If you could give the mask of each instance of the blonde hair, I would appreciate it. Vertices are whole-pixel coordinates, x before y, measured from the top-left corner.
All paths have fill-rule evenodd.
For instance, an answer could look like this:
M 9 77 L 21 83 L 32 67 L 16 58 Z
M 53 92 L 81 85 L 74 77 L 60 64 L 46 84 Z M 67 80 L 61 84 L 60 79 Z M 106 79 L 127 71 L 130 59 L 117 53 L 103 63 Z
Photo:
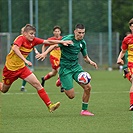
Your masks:
M 130 27 L 133 23 L 133 17 L 131 20 L 130 18 L 129 25 Z
M 31 30 L 35 31 L 36 33 L 36 28 L 33 26 L 29 24 L 27 24 L 21 29 L 21 33 L 30 31 Z
M 23 36 L 24 28 L 26 27 L 22 27 L 21 29 L 21 33 Z

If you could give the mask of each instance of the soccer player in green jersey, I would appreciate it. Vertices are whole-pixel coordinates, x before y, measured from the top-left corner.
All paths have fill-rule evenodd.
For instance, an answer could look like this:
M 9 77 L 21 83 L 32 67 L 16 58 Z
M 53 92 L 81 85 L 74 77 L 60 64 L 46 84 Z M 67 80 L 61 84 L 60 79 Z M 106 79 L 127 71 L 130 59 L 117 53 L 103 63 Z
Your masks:
M 82 115 L 89 116 L 93 116 L 94 114 L 88 111 L 88 103 L 90 98 L 90 94 L 91 88 L 90 80 L 88 80 L 87 81 L 85 76 L 87 76 L 87 79 L 90 79 L 90 77 L 86 75 L 86 74 L 81 66 L 78 62 L 78 54 L 81 52 L 86 63 L 87 63 L 93 66 L 97 69 L 98 68 L 97 64 L 90 59 L 87 53 L 86 43 L 84 39 L 83 40 L 85 33 L 85 28 L 83 24 L 77 24 L 75 27 L 74 34 L 65 36 L 61 39 L 64 40 L 70 40 L 74 43 L 67 47 L 63 46 L 60 44 L 58 44 L 61 50 L 60 67 L 59 71 L 59 75 L 61 82 L 62 86 L 64 89 L 65 94 L 69 97 L 67 98 L 73 99 L 75 96 L 75 94 L 73 86 L 73 79 L 83 88 L 82 105 L 82 111 L 79 113 Z M 49 51 L 46 50 L 45 52 L 41 54 L 36 56 L 37 59 L 41 59 L 44 60 L 46 56 Z M 54 47 L 53 45 L 52 47 Z

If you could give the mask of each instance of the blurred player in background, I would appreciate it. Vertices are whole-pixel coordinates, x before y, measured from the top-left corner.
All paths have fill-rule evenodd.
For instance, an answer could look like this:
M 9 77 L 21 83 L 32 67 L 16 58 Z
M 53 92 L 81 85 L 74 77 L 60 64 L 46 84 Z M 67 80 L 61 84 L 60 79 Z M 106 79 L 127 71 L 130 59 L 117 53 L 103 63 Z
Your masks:
M 50 58 L 49 56 L 51 65 L 52 68 L 52 71 L 47 74 L 43 77 L 40 79 L 42 80 L 41 84 L 44 88 L 44 85 L 45 81 L 56 75 L 58 72 L 60 60 L 61 52 L 59 47 L 55 47 L 50 53 Z M 61 30 L 60 26 L 54 26 L 53 30 L 53 34 L 54 36 L 47 39 L 50 40 L 61 40 L 62 38 L 61 34 Z M 59 77 L 58 78 L 58 79 L 56 83 L 56 86 L 60 86 L 61 90 L 61 92 L 64 92 L 64 90 L 62 86 L 61 85 Z M 44 52 L 47 46 L 49 46 L 48 44 L 44 44 L 42 47 L 42 53 Z M 51 49 L 50 47 L 49 49 Z
M 45 43 L 53 45 L 59 43 L 60 43 L 67 46 L 67 45 L 73 43 L 70 41 L 66 41 L 50 40 L 46 40 L 35 37 L 36 28 L 29 24 L 27 24 L 24 28 L 23 34 L 17 37 L 14 41 L 13 45 L 9 54 L 7 55 L 5 65 L 3 69 L 3 75 L 2 82 L 0 82 L 0 91 L 4 93 L 6 93 L 9 89 L 12 83 L 19 78 L 23 79 L 32 85 L 37 90 L 38 94 L 48 108 L 50 112 L 52 112 L 57 109 L 60 105 L 60 102 L 58 102 L 54 104 L 51 101 L 48 95 L 42 86 L 39 81 L 36 77 L 28 68 L 25 64 L 29 65 L 27 66 L 32 66 L 32 63 L 26 59 L 26 58 L 33 49 L 34 46 Z
M 128 68 L 127 64 L 128 66 L 128 52 L 127 50 L 124 56 L 124 62 L 123 69 L 125 72 Z M 126 35 L 127 36 L 131 34 L 131 32 L 127 32 Z
M 88 56 L 87 52 L 86 43 L 84 39 L 83 40 L 85 33 L 85 28 L 83 24 L 77 24 L 75 27 L 74 34 L 65 36 L 61 39 L 64 40 L 72 40 L 73 42 L 74 43 L 68 46 L 69 47 L 62 46 L 59 43 L 58 46 L 59 46 L 61 50 L 60 67 L 59 71 L 59 75 L 61 82 L 62 86 L 64 89 L 65 94 L 69 97 L 67 98 L 73 99 L 75 96 L 75 94 L 73 86 L 73 79 L 83 88 L 84 92 L 83 91 L 82 102 L 82 111 L 79 113 L 82 115 L 89 116 L 93 116 L 94 114 L 88 111 L 88 103 L 90 98 L 90 94 L 91 88 L 90 80 L 85 81 L 87 80 L 84 77 L 86 74 L 78 62 L 78 54 L 81 52 L 83 56 L 85 62 L 93 66 L 97 69 L 98 67 L 96 63 L 91 60 Z M 47 52 L 44 52 L 44 53 L 36 55 L 36 58 L 41 59 L 45 59 Z M 81 78 L 79 78 L 81 74 L 83 74 Z M 88 79 L 91 77 L 85 77 Z
M 129 22 L 129 27 L 131 31 L 131 34 L 128 35 L 123 39 L 121 49 L 122 49 L 118 57 L 117 62 L 118 64 L 123 65 L 124 63 L 124 61 L 122 59 L 126 53 L 127 51 L 128 57 L 128 61 L 127 65 L 128 67 L 128 71 L 126 68 L 124 71 L 125 77 L 131 82 L 130 93 L 130 106 L 129 110 L 133 111 L 133 17 Z

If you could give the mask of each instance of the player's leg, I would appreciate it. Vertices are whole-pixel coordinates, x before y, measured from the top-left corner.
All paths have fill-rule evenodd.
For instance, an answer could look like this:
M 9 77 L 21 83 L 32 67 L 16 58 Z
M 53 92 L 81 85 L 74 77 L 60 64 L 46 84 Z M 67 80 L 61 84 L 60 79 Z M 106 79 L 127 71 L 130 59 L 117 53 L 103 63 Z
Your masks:
M 74 76 L 73 76 L 75 81 L 82 87 L 84 91 L 83 90 L 82 103 L 82 110 L 80 114 L 83 115 L 89 116 L 93 116 L 95 114 L 92 114 L 92 113 L 88 111 L 88 104 L 90 97 L 91 86 L 90 82 L 91 78 L 89 74 L 85 74 L 88 72 L 83 72 L 82 68 L 81 70 L 80 68 L 78 72 L 75 72 Z
M 50 112 L 52 112 L 58 108 L 60 106 L 60 102 L 58 102 L 54 104 L 52 103 L 48 95 L 45 90 L 42 86 L 39 81 L 33 73 L 26 67 L 25 67 L 22 72 L 20 78 L 24 79 L 26 81 L 31 84 L 34 88 L 36 88 L 37 91 L 39 96 L 40 96 L 40 97 L 44 102 L 48 108 Z
M 45 81 L 56 75 L 58 71 L 54 69 L 52 69 L 52 71 L 47 74 L 43 77 L 40 79 L 42 80 L 41 84 L 44 88 Z
M 130 106 L 129 110 L 132 111 L 133 111 L 133 73 L 131 77 L 132 77 L 131 80 L 132 78 L 131 82 L 132 82 L 130 89 L 130 97 L 129 95 L 130 99 Z
M 75 96 L 75 94 L 73 86 L 73 80 L 71 71 L 66 69 L 64 71 L 62 67 L 59 71 L 59 75 L 62 85 L 62 86 L 64 89 L 65 94 L 69 97 L 67 98 L 73 99 Z
M 11 85 L 17 78 L 17 72 L 16 71 L 12 71 L 8 70 L 6 66 L 5 65 L 3 69 L 3 73 L 2 76 L 3 74 L 2 78 L 2 82 L 0 82 L 0 91 L 4 93 L 8 92 L 9 89 Z
M 25 86 L 27 82 L 24 80 L 22 80 L 22 85 L 20 91 L 25 92 L 26 92 Z
M 123 77 L 126 78 L 131 82 L 131 75 L 130 70 L 127 69 L 129 68 L 125 68 L 124 71 Z
M 88 106 L 88 104 L 90 97 L 91 86 L 89 82 L 87 85 L 85 85 L 81 83 L 80 85 L 84 90 L 82 98 L 82 108 L 81 115 L 84 115 L 93 116 L 94 114 L 88 111 L 87 112 Z
M 41 84 L 44 88 L 45 81 L 56 75 L 58 73 L 59 63 L 59 59 L 51 55 L 50 56 L 50 64 L 51 62 L 52 71 L 47 74 L 43 77 L 40 79 L 42 80 Z
M 7 85 L 1 82 L 0 83 L 0 91 L 4 93 L 8 92 L 9 89 L 11 85 Z
M 58 74 L 58 78 L 56 82 L 56 86 L 59 87 L 60 87 L 60 92 L 64 92 L 64 88 L 63 88 Z

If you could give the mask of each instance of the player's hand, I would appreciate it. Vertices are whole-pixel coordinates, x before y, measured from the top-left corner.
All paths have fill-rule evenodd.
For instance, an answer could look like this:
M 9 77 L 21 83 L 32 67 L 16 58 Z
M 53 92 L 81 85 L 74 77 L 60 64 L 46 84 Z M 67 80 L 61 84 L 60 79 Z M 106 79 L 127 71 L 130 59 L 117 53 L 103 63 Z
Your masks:
M 26 60 L 25 62 L 28 66 L 32 66 L 32 63 L 30 61 Z
M 74 43 L 70 40 L 65 40 L 67 41 L 62 41 L 62 44 L 65 46 L 67 46 Z
M 39 60 L 41 59 L 42 62 L 47 56 L 47 55 L 44 51 L 41 55 L 40 53 L 35 56 L 36 59 Z
M 117 64 L 122 65 L 124 65 L 124 61 L 120 58 L 117 59 Z
M 96 68 L 97 70 L 98 68 L 98 67 L 96 63 L 92 61 L 90 61 L 90 64 Z

